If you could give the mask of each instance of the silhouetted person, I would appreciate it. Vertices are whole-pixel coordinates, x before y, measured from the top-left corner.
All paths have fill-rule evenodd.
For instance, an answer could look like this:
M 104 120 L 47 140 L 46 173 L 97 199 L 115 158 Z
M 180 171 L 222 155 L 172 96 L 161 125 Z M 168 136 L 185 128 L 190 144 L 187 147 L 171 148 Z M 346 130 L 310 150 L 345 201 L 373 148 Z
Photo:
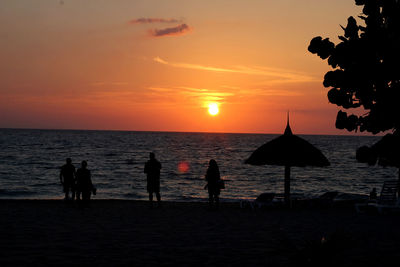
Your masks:
M 220 190 L 219 185 L 220 175 L 219 168 L 215 160 L 211 159 L 209 162 L 209 166 L 206 173 L 205 178 L 208 183 L 207 182 L 206 188 L 208 189 L 209 197 L 209 203 L 211 209 L 212 207 L 213 209 L 214 203 L 216 208 L 219 208 L 219 200 Z
M 155 193 L 157 198 L 158 206 L 160 207 L 161 202 L 160 189 L 160 177 L 161 163 L 157 160 L 155 158 L 155 154 L 150 152 L 149 157 L 150 158 L 145 164 L 144 173 L 148 174 L 147 175 L 147 190 L 149 194 L 149 199 L 151 207 L 152 207 L 153 203 L 153 193 Z
M 95 194 L 97 192 L 96 191 L 92 183 L 90 170 L 87 169 L 87 163 L 86 161 L 82 161 L 81 166 L 82 167 L 78 169 L 76 173 L 77 187 L 77 199 L 80 200 L 80 194 L 82 194 L 82 200 L 86 202 L 90 201 L 91 193 Z
M 66 160 L 66 164 L 61 167 L 60 174 L 60 181 L 63 186 L 63 190 L 65 194 L 65 200 L 69 200 L 69 191 L 71 191 L 72 195 L 72 200 L 74 200 L 75 196 L 75 177 L 76 171 L 75 173 L 75 168 L 72 164 L 72 162 L 71 158 L 67 158 Z

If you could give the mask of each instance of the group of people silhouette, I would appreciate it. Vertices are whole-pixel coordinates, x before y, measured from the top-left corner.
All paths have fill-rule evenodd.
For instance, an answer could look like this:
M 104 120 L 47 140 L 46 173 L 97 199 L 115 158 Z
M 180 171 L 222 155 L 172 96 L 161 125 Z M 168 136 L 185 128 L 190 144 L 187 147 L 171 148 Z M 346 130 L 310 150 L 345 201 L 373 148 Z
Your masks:
M 92 192 L 95 196 L 96 192 L 96 189 L 93 185 L 91 178 L 91 173 L 89 169 L 87 169 L 87 163 L 85 160 L 81 162 L 81 166 L 77 171 L 72 163 L 71 157 L 66 159 L 66 164 L 61 167 L 60 174 L 60 181 L 63 186 L 63 190 L 65 194 L 65 200 L 78 200 L 78 201 L 82 200 L 86 202 L 90 200 Z M 71 199 L 69 194 L 71 191 Z M 82 194 L 82 199 L 80 198 Z
M 61 167 L 60 176 L 60 181 L 63 186 L 64 194 L 65 192 L 65 200 L 73 199 L 81 200 L 81 193 L 82 195 L 82 200 L 89 201 L 92 193 L 96 195 L 96 189 L 93 185 L 91 178 L 91 173 L 89 169 L 87 169 L 87 161 L 82 161 L 80 168 L 76 171 L 71 159 L 72 158 L 66 158 L 66 164 Z M 160 182 L 160 173 L 162 166 L 160 162 L 156 159 L 155 154 L 151 152 L 149 155 L 149 160 L 145 163 L 144 172 L 147 176 L 147 191 L 149 195 L 150 207 L 153 207 L 153 194 L 157 195 L 156 196 L 158 207 L 161 207 Z M 224 186 L 223 181 L 220 176 L 219 168 L 217 162 L 213 159 L 211 159 L 205 176 L 207 183 L 205 187 L 208 191 L 210 208 L 219 208 L 219 197 L 221 190 Z M 69 195 L 70 191 L 72 195 L 70 199 Z
M 153 194 L 155 194 L 157 199 L 158 207 L 161 207 L 160 182 L 160 171 L 162 167 L 160 162 L 155 158 L 155 154 L 151 152 L 149 155 L 149 160 L 145 164 L 144 173 L 148 174 L 147 175 L 147 191 L 149 194 L 150 207 L 153 207 Z M 213 159 L 211 159 L 205 176 L 207 183 L 205 187 L 208 191 L 209 197 L 209 204 L 211 209 L 215 208 L 218 209 L 219 207 L 219 196 L 222 188 L 224 188 L 224 183 L 220 176 L 219 168 L 217 162 Z

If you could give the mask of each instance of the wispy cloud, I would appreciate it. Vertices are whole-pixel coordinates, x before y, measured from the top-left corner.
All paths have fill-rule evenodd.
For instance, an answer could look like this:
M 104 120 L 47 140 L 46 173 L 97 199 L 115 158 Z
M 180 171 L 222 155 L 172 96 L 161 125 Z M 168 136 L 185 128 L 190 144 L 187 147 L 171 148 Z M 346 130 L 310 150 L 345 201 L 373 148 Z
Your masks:
M 201 64 L 182 63 L 168 62 L 159 57 L 155 57 L 153 60 L 158 63 L 178 68 L 183 68 L 199 70 L 210 71 L 214 72 L 235 73 L 251 75 L 258 75 L 265 76 L 269 77 L 272 81 L 279 82 L 305 82 L 316 81 L 320 79 L 309 75 L 308 74 L 284 69 L 273 68 L 256 66 L 256 67 L 239 66 L 235 66 L 228 68 L 224 68 L 212 66 L 200 65 Z
M 211 89 L 201 88 L 197 88 L 191 87 L 179 86 L 181 87 L 177 87 L 177 88 L 189 91 L 196 92 L 209 92 L 210 90 Z
M 149 34 L 154 37 L 173 36 L 182 35 L 187 33 L 192 30 L 191 29 L 187 24 L 180 24 L 179 26 L 161 29 L 155 29 L 149 30 Z
M 127 82 L 122 82 L 118 81 L 112 82 L 107 82 L 98 81 L 94 82 L 90 82 L 89 85 L 92 86 L 96 87 L 99 86 L 122 86 L 129 85 L 129 83 Z
M 160 23 L 180 23 L 183 21 L 179 19 L 175 19 L 171 18 L 170 19 L 160 18 L 137 18 L 139 19 L 134 19 L 129 21 L 130 24 L 143 24 Z
M 208 107 L 209 103 L 230 104 L 242 104 L 247 101 L 256 102 L 264 101 L 264 102 L 272 97 L 282 97 L 289 98 L 302 96 L 304 94 L 296 90 L 284 89 L 278 85 L 272 87 L 260 85 L 253 87 L 253 86 L 244 88 L 236 86 L 221 85 L 214 88 L 202 88 L 186 86 L 158 87 L 147 87 L 148 92 L 143 94 L 149 99 L 152 99 L 161 103 L 179 103 L 179 105 L 203 107 Z
M 199 88 L 180 86 L 178 87 L 151 87 L 147 88 L 154 94 L 159 94 L 165 97 L 173 97 L 171 98 L 177 97 L 181 99 L 193 100 L 194 102 L 198 103 L 203 106 L 207 106 L 211 102 L 216 102 L 223 103 L 226 99 L 235 95 L 233 92 L 227 92 L 223 90 L 213 89 Z
M 260 88 L 252 88 L 254 89 L 250 89 L 242 90 L 241 93 L 246 95 L 249 96 L 282 96 L 286 97 L 295 96 L 299 96 L 303 95 L 301 92 L 293 90 L 283 89 Z
M 206 66 L 202 65 L 185 63 L 178 63 L 168 62 L 164 60 L 159 57 L 155 57 L 153 60 L 156 62 L 174 67 L 181 68 L 193 69 L 202 70 L 212 71 L 219 72 L 231 72 L 235 73 L 240 72 L 237 70 L 222 68 L 214 67 L 210 66 Z

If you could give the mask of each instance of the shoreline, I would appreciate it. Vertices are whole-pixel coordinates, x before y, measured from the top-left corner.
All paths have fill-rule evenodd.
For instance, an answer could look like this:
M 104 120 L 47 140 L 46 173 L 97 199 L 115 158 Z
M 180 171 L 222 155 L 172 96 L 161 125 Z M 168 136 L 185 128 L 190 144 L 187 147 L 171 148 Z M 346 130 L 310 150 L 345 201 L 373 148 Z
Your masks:
M 326 201 L 316 198 L 312 198 L 292 199 L 292 208 L 310 209 L 319 208 L 340 208 L 353 209 L 356 203 L 366 203 L 369 197 L 365 195 L 363 198 L 343 199 L 335 199 L 330 201 Z M 0 198 L 0 205 L 4 202 L 45 202 L 55 202 L 75 205 L 80 203 L 75 200 L 66 200 L 62 198 L 50 198 L 46 199 L 36 198 Z M 192 199 L 190 200 L 162 200 L 162 203 L 168 206 L 181 205 L 208 205 L 208 199 Z M 107 199 L 95 198 L 90 200 L 90 203 L 105 203 L 109 202 L 118 203 L 118 202 L 125 203 L 138 204 L 149 203 L 149 200 L 145 199 L 123 199 L 113 198 Z M 251 202 L 256 199 L 228 199 L 220 198 L 220 204 L 223 206 L 235 207 L 240 208 L 240 203 L 243 201 Z M 283 198 L 273 202 L 273 205 L 265 209 L 284 209 Z M 153 203 L 158 203 L 155 199 Z M 243 210 L 247 208 L 242 208 Z
M 365 201 L 369 199 L 369 195 L 365 193 L 364 194 L 339 192 L 335 191 L 338 194 L 333 198 L 334 202 L 361 202 Z M 51 201 L 64 200 L 62 195 L 58 195 L 53 197 L 18 197 L 0 196 L 0 201 L 15 200 L 47 200 Z M 314 200 L 321 196 L 322 194 L 332 192 L 330 191 L 324 191 L 323 193 L 315 195 L 305 195 L 300 193 L 296 193 L 292 194 L 292 199 L 295 201 L 305 202 Z M 148 197 L 142 198 L 140 199 L 136 198 L 103 198 L 98 196 L 91 196 L 91 201 L 115 201 L 148 201 Z M 167 199 L 162 201 L 169 202 L 199 202 L 203 203 L 208 202 L 208 197 L 203 197 L 193 198 L 189 198 L 177 199 Z M 260 195 L 256 195 L 251 198 L 229 198 L 221 196 L 220 201 L 224 203 L 238 203 L 241 201 L 251 201 L 256 199 Z M 283 201 L 284 193 L 276 193 L 274 198 Z M 271 193 L 269 192 L 263 192 L 266 193 Z
M 164 201 L 162 208 L 149 208 L 148 201 L 134 200 L 92 200 L 89 207 L 80 208 L 72 203 L 61 200 L 0 200 L 0 266 L 51 265 L 66 266 L 88 264 L 99 266 L 122 265 L 143 265 L 214 266 L 218 265 L 239 266 L 298 266 L 310 262 L 318 266 L 353 266 L 358 263 L 367 266 L 388 265 L 392 260 L 399 261 L 400 237 L 400 215 L 357 214 L 350 206 L 325 208 L 302 208 L 289 210 L 281 208 L 252 210 L 240 208 L 238 203 L 221 203 L 221 208 L 216 211 L 210 211 L 206 202 L 172 202 Z

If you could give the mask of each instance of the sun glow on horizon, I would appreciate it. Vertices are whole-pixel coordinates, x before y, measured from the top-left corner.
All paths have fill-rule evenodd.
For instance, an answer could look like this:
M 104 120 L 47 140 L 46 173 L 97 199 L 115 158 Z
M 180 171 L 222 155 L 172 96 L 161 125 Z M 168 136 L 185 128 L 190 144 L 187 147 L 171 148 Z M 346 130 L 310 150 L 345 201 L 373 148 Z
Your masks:
M 219 113 L 219 108 L 217 103 L 210 103 L 208 106 L 208 111 L 210 115 L 215 116 Z
M 322 81 L 326 72 L 332 70 L 330 65 L 308 51 L 307 47 L 314 36 L 321 35 L 331 38 L 335 44 L 341 41 L 337 36 L 343 33 L 340 23 L 346 23 L 349 16 L 360 14 L 363 7 L 346 0 L 330 1 L 310 0 L 306 6 L 299 1 L 212 1 L 158 1 L 156 5 L 151 1 L 103 1 L 95 6 L 86 1 L 46 0 L 34 2 L 30 0 L 0 1 L 0 35 L 8 36 L 0 41 L 0 128 L 57 129 L 189 132 L 264 133 L 281 133 L 285 126 L 287 109 L 292 111 L 294 131 L 298 134 L 355 134 L 335 128 L 335 122 L 339 107 L 329 103 Z

